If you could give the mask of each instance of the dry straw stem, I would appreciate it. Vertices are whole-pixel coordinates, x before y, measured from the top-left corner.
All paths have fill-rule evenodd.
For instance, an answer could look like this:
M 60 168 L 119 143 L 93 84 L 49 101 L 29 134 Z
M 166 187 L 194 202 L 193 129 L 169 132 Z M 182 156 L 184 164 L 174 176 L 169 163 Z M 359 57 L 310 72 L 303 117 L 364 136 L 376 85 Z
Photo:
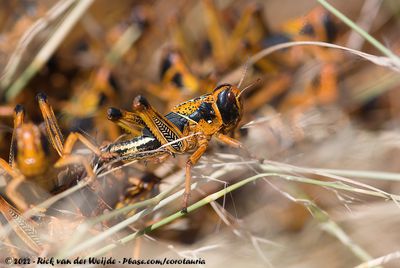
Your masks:
M 110 52 L 107 55 L 105 60 L 108 65 L 111 66 L 115 65 L 121 58 L 138 39 L 141 35 L 141 32 L 137 25 L 130 25 L 132 26 L 128 27 L 112 48 Z
M 326 187 L 330 189 L 344 190 L 350 192 L 359 193 L 382 198 L 388 200 L 392 200 L 397 203 L 400 199 L 400 197 L 383 191 L 368 185 L 348 179 L 316 170 L 290 166 L 290 170 L 285 170 L 278 172 L 267 172 L 256 175 L 240 181 L 226 188 L 208 196 L 188 207 L 188 213 L 206 205 L 226 195 L 226 194 L 260 178 L 277 178 Z M 180 211 L 164 218 L 158 222 L 120 239 L 113 243 L 107 245 L 87 255 L 89 256 L 100 256 L 121 245 L 123 245 L 139 237 L 163 226 L 183 216 Z M 101 234 L 93 238 L 78 245 L 72 252 L 68 252 L 67 257 L 89 248 L 105 238 L 123 228 L 127 222 L 133 222 L 148 214 L 147 212 L 142 214 L 140 212 L 125 220 L 124 224 L 117 228 L 112 227 L 112 231 L 107 232 L 107 235 Z M 300 170 L 302 173 L 323 175 L 329 178 L 333 178 L 340 181 L 323 181 L 312 179 L 299 175 L 290 175 L 294 172 L 300 173 Z M 343 242 L 351 241 L 347 239 L 341 230 L 331 224 L 325 227 Z M 357 247 L 351 250 L 363 260 L 367 260 L 367 254 Z M 376 173 L 368 174 L 367 170 L 362 172 L 364 177 L 375 178 Z M 260 165 L 261 168 L 270 168 L 270 165 Z M 173 195 L 175 199 L 180 196 L 180 192 Z M 390 177 L 396 176 L 392 173 Z M 164 202 L 164 199 L 159 203 Z M 351 245 L 350 243 L 344 244 Z M 387 176 L 388 174 L 382 174 Z
M 6 88 L 10 83 L 11 79 L 15 72 L 25 49 L 36 34 L 42 30 L 53 20 L 62 15 L 72 4 L 77 3 L 74 8 L 50 38 L 47 43 L 43 46 L 32 62 L 16 81 L 6 90 L 6 99 L 11 99 L 15 97 L 29 81 L 43 66 L 48 60 L 74 25 L 82 16 L 94 0 L 75 1 L 71 0 L 67 2 L 63 2 L 62 5 L 58 4 L 48 12 L 50 18 L 45 18 L 41 19 L 30 28 L 21 40 L 15 52 L 10 59 L 1 80 L 1 84 L 2 88 Z M 139 38 L 141 35 L 141 31 L 137 25 L 130 25 L 125 31 L 118 40 L 109 53 L 105 56 L 105 63 L 109 68 L 113 67 Z
M 368 261 L 356 266 L 355 268 L 374 268 L 387 263 L 394 260 L 399 259 L 400 259 L 400 251 L 396 251 L 372 260 L 370 260 Z
M 273 184 L 269 181 L 265 180 L 272 188 L 279 192 L 293 202 L 297 203 L 306 207 L 314 218 L 319 224 L 320 228 L 324 231 L 335 237 L 344 245 L 358 258 L 362 261 L 370 261 L 372 258 L 367 252 L 352 240 L 336 222 L 332 220 L 328 213 L 315 204 L 305 192 L 295 185 L 291 185 L 295 192 L 297 196 L 301 196 L 301 198 L 297 198 L 293 196 L 287 192 L 280 189 Z
M 115 242 L 103 247 L 92 253 L 88 254 L 88 256 L 101 256 L 113 249 L 121 245 L 123 245 L 137 238 L 163 226 L 185 215 L 185 214 L 180 211 L 164 218 L 156 223 L 149 226 L 129 235 L 124 237 L 120 239 Z M 189 213 L 197 209 L 213 202 L 222 197 L 228 193 L 245 185 L 248 183 L 267 176 L 274 176 L 277 174 L 259 174 L 261 175 L 256 175 L 229 186 L 226 188 L 210 195 L 206 197 L 192 205 L 187 208 L 187 212 Z
M 398 73 L 388 73 L 382 75 L 378 77 L 374 77 L 373 81 L 369 81 L 368 85 L 362 84 L 358 85 L 358 86 L 353 88 L 351 92 L 352 96 L 352 99 L 359 103 L 365 103 L 370 100 L 380 95 L 388 90 L 392 89 L 399 85 L 400 81 L 400 77 Z
M 400 64 L 400 58 L 396 55 L 389 49 L 387 48 L 381 43 L 367 32 L 361 28 L 355 23 L 338 10 L 328 3 L 327 1 L 323 0 L 318 0 L 318 2 L 347 25 L 362 36 L 363 37 L 371 44 L 398 65 Z
M 351 239 L 346 233 L 336 222 L 331 219 L 327 213 L 314 204 L 312 207 L 308 206 L 314 217 L 315 218 L 322 218 L 318 220 L 320 223 L 321 229 L 335 237 L 353 253 L 357 257 L 362 261 L 369 261 L 373 258 L 362 248 Z
M 299 172 L 319 174 L 328 174 L 346 177 L 350 177 L 359 179 L 382 180 L 391 181 L 395 181 L 400 182 L 400 173 L 385 172 L 379 171 L 352 170 L 334 169 L 327 169 L 304 167 L 297 167 L 289 165 L 283 165 L 276 162 L 269 161 L 270 164 L 266 164 L 262 166 L 263 170 L 270 172 L 280 172 L 284 171 L 289 172 Z
M 396 72 L 400 72 L 400 60 L 397 56 L 391 57 L 378 56 L 370 54 L 356 50 L 342 46 L 324 42 L 314 41 L 296 41 L 294 42 L 288 42 L 272 46 L 261 51 L 250 58 L 250 64 L 253 65 L 260 60 L 265 57 L 277 51 L 291 47 L 298 46 L 317 46 L 337 49 L 345 51 L 363 58 L 377 65 L 388 68 Z
M 323 186 L 334 189 L 350 191 L 351 192 L 360 193 L 383 198 L 394 201 L 397 204 L 400 200 L 400 196 L 389 193 L 372 186 L 339 175 L 337 175 L 346 171 L 340 170 L 336 173 L 335 169 L 329 169 L 330 172 L 326 172 L 326 169 L 305 168 L 271 161 L 265 161 L 268 163 L 260 166 L 261 169 L 268 172 L 278 168 L 278 172 L 284 175 L 287 180 L 291 180 L 301 182 Z M 397 179 L 400 175 L 396 173 L 361 171 L 347 171 L 347 174 L 351 173 L 352 176 L 358 178 L 357 173 L 364 178 L 373 179 Z M 310 175 L 310 174 L 335 180 L 336 181 L 322 181 L 303 177 Z M 301 173 L 302 177 L 296 176 Z
M 89 180 L 83 180 L 79 182 L 78 183 L 78 184 L 61 193 L 51 197 L 45 200 L 45 201 L 38 205 L 26 211 L 22 216 L 25 218 L 31 218 L 32 216 L 36 216 L 41 214 L 42 209 L 45 209 L 49 207 L 56 202 L 63 199 L 63 198 L 67 197 L 71 194 L 85 187 L 89 184 Z M 11 226 L 12 225 L 8 224 L 4 226 L 6 227 L 0 229 L 0 238 L 3 237 L 7 237 L 12 230 Z
M 6 66 L 5 67 L 2 75 L 0 81 L 1 88 L 6 88 L 10 85 L 12 77 L 16 74 L 15 73 L 28 46 L 32 41 L 38 34 L 52 23 L 57 20 L 75 3 L 75 0 L 68 0 L 66 1 L 60 1 L 55 4 L 46 14 L 43 18 L 38 19 L 34 24 L 25 31 L 23 35 L 19 41 Z
M 26 85 L 31 78 L 39 71 L 53 54 L 65 37 L 70 31 L 77 22 L 90 6 L 94 0 L 81 0 L 79 1 L 74 1 L 77 3 L 75 5 L 58 28 L 54 33 L 43 46 L 35 57 L 34 59 L 19 77 L 7 90 L 5 96 L 7 100 L 13 99 Z
M 366 0 L 364 3 L 362 8 L 360 12 L 360 15 L 356 23 L 361 28 L 368 32 L 371 28 L 380 10 L 383 0 Z M 346 46 L 355 49 L 361 49 L 365 41 L 365 39 L 355 31 L 352 31 L 349 36 L 347 42 Z
M 330 43 L 317 41 L 296 41 L 292 42 L 287 42 L 272 46 L 264 49 L 249 58 L 248 65 L 253 66 L 260 60 L 265 57 L 278 51 L 292 47 L 299 46 L 316 46 L 337 49 L 345 51 L 360 57 L 369 61 L 375 64 L 389 69 L 398 73 L 400 72 L 400 61 L 398 57 L 395 58 L 382 56 L 378 56 L 363 52 L 343 46 L 338 45 Z M 232 83 L 235 83 L 239 81 L 238 77 L 241 77 L 242 72 L 242 68 L 237 68 L 222 78 L 221 81 L 228 81 Z
M 313 174 L 335 179 L 339 181 L 339 183 L 346 182 L 351 186 L 352 183 L 362 188 L 372 189 L 372 192 L 367 192 L 361 191 L 361 193 L 375 195 L 374 191 L 377 191 L 379 197 L 383 193 L 383 197 L 388 194 L 376 188 L 342 177 L 343 174 L 353 177 L 372 179 L 377 178 L 381 179 L 398 180 L 400 179 L 400 174 L 396 174 L 384 172 L 376 172 L 344 170 L 325 169 L 303 168 L 269 161 L 266 165 L 261 165 L 261 169 L 271 172 L 286 172 L 290 174 L 296 174 L 296 172 L 304 174 Z M 292 186 L 297 190 L 295 191 L 304 197 L 300 199 L 294 197 L 273 185 L 271 182 L 267 181 L 273 188 L 285 196 L 292 201 L 301 204 L 307 208 L 319 224 L 322 230 L 323 230 L 336 238 L 351 251 L 354 255 L 362 261 L 367 262 L 372 260 L 372 258 L 365 250 L 349 237 L 345 231 L 333 220 L 331 218 L 328 213 L 320 208 L 299 188 L 294 185 Z M 396 203 L 399 197 L 396 197 L 389 194 L 390 198 Z M 325 187 L 336 192 L 333 187 Z M 348 190 L 353 191 L 353 190 L 344 188 L 341 190 Z M 381 266 L 373 266 L 377 268 Z
M 153 207 L 150 207 L 137 213 L 123 221 L 122 221 L 96 236 L 83 242 L 77 241 L 83 237 L 81 235 L 91 228 L 94 224 L 102 220 L 109 218 L 107 215 L 104 215 L 99 218 L 96 218 L 83 224 L 78 227 L 78 232 L 74 236 L 72 240 L 75 243 L 69 243 L 66 248 L 62 249 L 57 255 L 58 257 L 63 258 L 74 256 L 74 255 L 84 251 L 84 250 L 93 246 L 104 240 L 132 224 L 147 215 L 164 207 L 182 196 L 184 190 L 179 191 L 173 194 L 166 197 L 164 197 L 177 187 L 175 186 L 165 192 L 161 193 L 157 196 L 149 201 L 145 201 L 138 203 L 137 208 L 149 205 L 157 204 Z M 196 188 L 197 184 L 195 182 L 191 187 L 192 190 Z M 120 214 L 126 211 L 119 210 L 117 214 Z M 109 216 L 116 216 L 116 214 Z

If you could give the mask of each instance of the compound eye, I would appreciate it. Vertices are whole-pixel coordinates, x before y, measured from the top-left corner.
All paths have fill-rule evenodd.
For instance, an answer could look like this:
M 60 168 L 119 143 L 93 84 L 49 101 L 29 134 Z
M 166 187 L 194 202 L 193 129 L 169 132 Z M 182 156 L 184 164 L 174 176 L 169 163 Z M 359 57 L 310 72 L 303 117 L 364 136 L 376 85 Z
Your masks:
M 239 107 L 237 106 L 236 97 L 234 93 L 232 92 L 231 88 L 227 88 L 229 89 L 224 90 L 219 93 L 217 101 L 217 105 L 223 120 L 224 124 L 228 125 L 234 123 L 238 120 L 240 116 Z
M 236 101 L 236 97 L 235 95 L 231 90 L 230 88 L 229 91 L 227 95 L 227 98 L 228 102 L 233 103 L 237 102 Z

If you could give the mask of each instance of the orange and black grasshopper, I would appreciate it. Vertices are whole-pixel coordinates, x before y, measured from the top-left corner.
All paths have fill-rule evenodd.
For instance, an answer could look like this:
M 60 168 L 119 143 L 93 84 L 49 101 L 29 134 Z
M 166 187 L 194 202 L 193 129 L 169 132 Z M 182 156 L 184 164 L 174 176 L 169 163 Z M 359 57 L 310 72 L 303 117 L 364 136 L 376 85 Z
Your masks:
M 134 99 L 131 112 L 111 107 L 108 111 L 108 118 L 132 134 L 141 134 L 133 139 L 111 143 L 101 148 L 101 154 L 98 163 L 114 160 L 135 160 L 157 158 L 194 151 L 186 163 L 186 174 L 184 198 L 184 207 L 182 212 L 186 212 L 188 204 L 190 191 L 191 169 L 207 149 L 209 140 L 214 136 L 220 141 L 237 148 L 244 148 L 240 142 L 226 135 L 236 127 L 242 116 L 242 108 L 241 91 L 235 86 L 228 84 L 222 84 L 214 89 L 212 93 L 206 94 L 177 105 L 167 115 L 163 116 L 152 107 L 144 97 L 139 96 Z

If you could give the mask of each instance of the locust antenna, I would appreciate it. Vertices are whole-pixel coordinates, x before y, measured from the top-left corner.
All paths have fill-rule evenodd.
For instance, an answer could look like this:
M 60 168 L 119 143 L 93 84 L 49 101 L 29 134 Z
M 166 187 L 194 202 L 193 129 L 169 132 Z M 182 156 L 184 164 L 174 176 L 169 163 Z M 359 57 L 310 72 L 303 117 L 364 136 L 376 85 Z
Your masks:
M 240 91 L 240 92 L 237 97 L 239 98 L 242 94 L 244 92 L 248 89 L 254 86 L 255 85 L 260 83 L 261 81 L 261 80 L 259 77 L 256 81 L 250 84 Z
M 249 57 L 245 64 L 243 72 L 240 80 L 237 86 L 238 89 L 239 87 L 239 90 L 241 86 L 247 73 L 249 65 Z

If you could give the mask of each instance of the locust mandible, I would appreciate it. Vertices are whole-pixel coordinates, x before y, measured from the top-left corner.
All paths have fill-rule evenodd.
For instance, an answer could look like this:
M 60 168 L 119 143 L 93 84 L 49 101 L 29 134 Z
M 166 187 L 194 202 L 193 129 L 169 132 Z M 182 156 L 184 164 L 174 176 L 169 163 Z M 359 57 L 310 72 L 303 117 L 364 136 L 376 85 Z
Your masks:
M 189 200 L 191 175 L 191 169 L 205 152 L 212 137 L 224 143 L 237 148 L 243 148 L 242 143 L 226 135 L 237 126 L 242 116 L 242 105 L 241 92 L 238 87 L 228 84 L 223 84 L 215 88 L 212 92 L 179 104 L 172 108 L 172 111 L 164 116 L 154 109 L 144 97 L 139 95 L 134 99 L 131 112 L 115 108 L 108 108 L 108 118 L 132 134 L 137 134 L 140 129 L 140 135 L 128 140 L 111 143 L 101 148 L 100 161 L 123 160 L 136 160 L 156 158 L 175 154 L 192 153 L 186 163 L 185 187 L 182 212 L 186 213 Z

